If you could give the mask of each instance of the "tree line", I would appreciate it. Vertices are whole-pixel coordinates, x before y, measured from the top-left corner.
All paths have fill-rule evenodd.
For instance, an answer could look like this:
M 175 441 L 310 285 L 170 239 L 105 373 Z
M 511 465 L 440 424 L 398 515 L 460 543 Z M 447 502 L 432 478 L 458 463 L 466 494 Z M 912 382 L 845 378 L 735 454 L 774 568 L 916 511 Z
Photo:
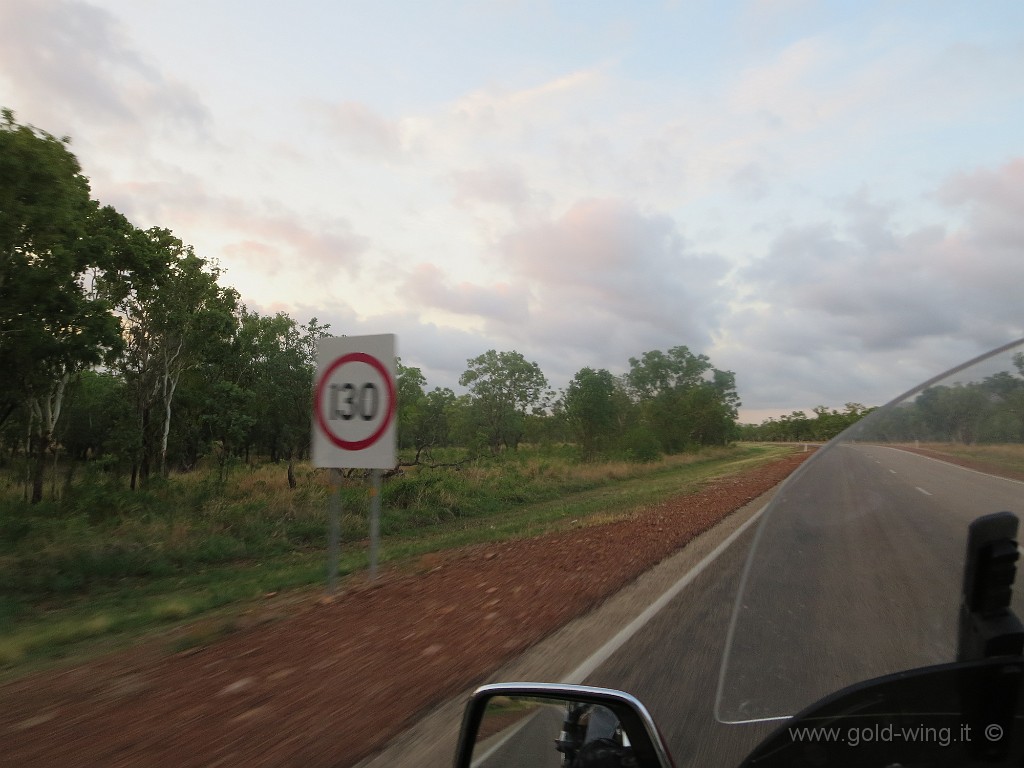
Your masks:
M 0 329 L 0 462 L 23 458 L 30 501 L 42 500 L 47 469 L 60 455 L 98 463 L 133 489 L 175 469 L 185 470 L 212 456 L 223 472 L 231 461 L 257 455 L 290 462 L 308 455 L 316 345 L 331 329 L 314 318 L 302 324 L 284 313 L 264 316 L 245 307 L 236 290 L 221 284 L 222 270 L 163 227 L 139 229 L 117 210 L 92 199 L 89 182 L 65 139 L 17 122 L 6 108 L 0 120 Z M 583 459 L 615 455 L 641 460 L 733 439 L 738 402 L 734 373 L 715 369 L 707 357 L 680 346 L 629 359 L 629 372 L 619 377 L 604 369 L 583 368 L 560 394 L 553 392 L 539 366 L 516 351 L 490 351 L 469 360 L 459 382 L 465 394 L 438 387 L 429 390 L 421 369 L 398 364 L 399 444 L 419 459 L 433 448 L 458 445 L 473 455 L 515 450 L 523 440 L 577 442 Z M 70 485 L 77 462 L 71 461 L 64 481 Z
M 705 355 L 695 354 L 683 345 L 664 351 L 654 350 L 629 360 L 629 371 L 618 377 L 606 369 L 586 367 L 577 372 L 564 390 L 555 393 L 538 365 L 516 351 L 502 352 L 491 350 L 466 362 L 468 366 L 458 382 L 468 390 L 459 397 L 448 387 L 426 391 L 421 370 L 398 365 L 399 447 L 420 452 L 434 447 L 454 445 L 470 448 L 472 453 L 513 450 L 522 442 L 572 442 L 578 445 L 582 459 L 615 458 L 649 461 L 664 453 L 676 453 L 708 445 L 722 445 L 735 438 L 735 422 L 739 403 L 733 372 L 715 369 Z
M 1024 353 L 1016 353 L 1012 359 L 1013 370 L 1001 371 L 977 381 L 928 387 L 913 399 L 887 408 L 865 423 L 858 435 L 859 439 L 875 439 L 887 442 L 927 442 L 972 444 L 1024 442 Z M 801 411 L 766 420 L 759 425 L 744 424 L 737 428 L 738 439 L 765 441 L 828 441 L 878 408 L 867 408 L 859 403 L 847 403 L 843 411 L 818 406 L 813 409 L 813 418 Z
M 812 409 L 813 416 L 809 416 L 803 411 L 795 411 L 777 418 L 770 418 L 757 425 L 745 424 L 739 426 L 737 432 L 740 439 L 752 441 L 797 442 L 825 442 L 832 439 L 854 423 L 875 410 L 875 407 L 866 407 L 859 403 L 851 402 L 845 404 L 843 410 L 830 409 L 825 406 L 817 406 Z
M 991 443 L 1024 443 L 1024 353 L 1016 353 L 1011 360 L 1016 371 L 1000 371 L 979 381 L 929 387 L 920 393 L 914 400 L 896 405 L 865 426 L 864 437 L 894 441 L 950 442 L 969 445 Z

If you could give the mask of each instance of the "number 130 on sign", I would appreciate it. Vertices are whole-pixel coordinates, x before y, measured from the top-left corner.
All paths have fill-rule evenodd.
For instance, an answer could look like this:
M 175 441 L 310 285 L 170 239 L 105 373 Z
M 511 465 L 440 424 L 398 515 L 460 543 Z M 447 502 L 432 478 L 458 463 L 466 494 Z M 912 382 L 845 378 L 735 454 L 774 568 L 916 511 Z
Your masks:
M 368 382 L 358 387 L 352 383 L 338 384 L 330 384 L 330 406 L 328 412 L 328 419 L 337 419 L 348 420 L 358 417 L 366 421 L 374 421 L 379 411 L 379 403 L 380 397 L 378 388 L 374 383 Z

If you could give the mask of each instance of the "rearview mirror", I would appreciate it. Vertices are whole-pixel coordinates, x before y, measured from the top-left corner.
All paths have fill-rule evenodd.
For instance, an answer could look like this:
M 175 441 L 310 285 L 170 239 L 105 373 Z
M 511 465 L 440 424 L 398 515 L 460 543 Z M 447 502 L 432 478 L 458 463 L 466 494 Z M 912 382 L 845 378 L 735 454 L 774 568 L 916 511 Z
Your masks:
M 593 687 L 529 683 L 486 685 L 475 691 L 466 707 L 456 755 L 455 768 L 507 768 L 513 766 L 550 766 L 554 768 L 585 768 L 589 766 L 621 766 L 625 768 L 669 768 L 672 764 L 654 721 L 640 701 L 623 692 Z

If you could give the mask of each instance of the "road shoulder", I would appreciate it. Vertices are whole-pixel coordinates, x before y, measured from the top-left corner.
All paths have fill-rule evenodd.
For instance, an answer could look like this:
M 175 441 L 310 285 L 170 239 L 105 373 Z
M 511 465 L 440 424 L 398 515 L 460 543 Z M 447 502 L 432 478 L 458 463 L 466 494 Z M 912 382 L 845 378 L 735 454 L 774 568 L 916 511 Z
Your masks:
M 599 652 L 621 628 L 631 623 L 696 568 L 742 526 L 767 505 L 777 489 L 773 488 L 726 517 L 712 528 L 699 535 L 673 555 L 660 562 L 588 613 L 573 620 L 489 676 L 484 682 L 532 681 L 543 682 L 581 682 L 567 679 L 588 659 Z M 464 705 L 476 685 L 447 700 L 391 741 L 384 750 L 358 764 L 357 768 L 430 768 L 452 765 Z

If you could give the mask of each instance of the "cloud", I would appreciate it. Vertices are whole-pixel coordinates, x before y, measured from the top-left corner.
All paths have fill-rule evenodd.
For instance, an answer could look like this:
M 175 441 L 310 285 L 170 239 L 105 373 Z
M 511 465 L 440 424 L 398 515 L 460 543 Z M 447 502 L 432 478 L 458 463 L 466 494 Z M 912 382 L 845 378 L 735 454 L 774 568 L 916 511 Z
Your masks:
M 308 201 L 286 194 L 280 186 L 236 184 L 229 188 L 211 168 L 229 168 L 235 162 L 250 170 L 245 152 L 234 149 L 216 153 L 210 165 L 200 164 L 183 167 L 151 157 L 143 169 L 137 169 L 125 180 L 112 175 L 108 168 L 100 167 L 92 176 L 94 194 L 105 203 L 113 205 L 139 227 L 159 226 L 171 229 L 184 240 L 195 244 L 201 255 L 207 258 L 223 257 L 233 273 L 251 268 L 265 276 L 300 275 L 315 277 L 317 290 L 325 286 L 337 275 L 355 276 L 363 272 L 372 243 L 346 216 L 335 213 L 337 206 L 303 205 Z M 275 177 L 287 182 L 292 159 L 274 156 Z
M 756 15 L 761 22 L 767 17 L 778 15 L 788 15 L 796 11 L 801 11 L 805 10 L 812 4 L 812 0 L 750 0 L 747 12 Z
M 579 70 L 547 80 L 528 88 L 512 89 L 495 86 L 476 89 L 425 114 L 410 114 L 397 118 L 387 117 L 363 102 L 349 101 L 318 105 L 313 109 L 325 122 L 328 134 L 348 151 L 378 159 L 396 161 L 414 156 L 418 159 L 425 157 L 447 164 L 454 158 L 462 157 L 486 147 L 485 156 L 490 157 L 495 143 L 501 141 L 514 145 L 531 144 L 534 139 L 550 132 L 550 126 L 580 111 L 597 98 L 605 81 L 598 70 Z
M 958 174 L 949 179 L 939 190 L 938 197 L 948 205 L 965 207 L 969 213 L 972 239 L 978 246 L 1019 249 L 1024 241 L 1024 158 L 1014 158 L 1000 168 L 993 170 L 983 170 Z
M 96 195 L 141 224 L 168 226 L 207 257 L 223 256 L 229 280 L 266 306 L 328 306 L 340 333 L 398 331 L 403 357 L 441 376 L 458 376 L 468 358 L 491 348 L 520 350 L 557 382 L 587 364 L 621 371 L 630 356 L 683 343 L 737 372 L 744 402 L 797 407 L 877 399 L 947 364 L 1006 338 L 1021 322 L 1019 286 L 1024 284 L 1024 160 L 952 175 L 925 203 L 947 206 L 928 223 L 921 186 L 971 157 L 996 157 L 1019 144 L 1007 127 L 1019 122 L 1021 51 L 1011 37 L 981 34 L 976 27 L 933 37 L 942 15 L 914 36 L 918 17 L 874 8 L 837 27 L 829 10 L 804 0 L 753 0 L 730 11 L 728 30 L 671 28 L 662 17 L 655 38 L 634 18 L 634 38 L 573 49 L 537 43 L 536 13 L 496 44 L 494 62 L 447 81 L 432 69 L 430 89 L 402 90 L 423 76 L 423 50 L 367 43 L 364 51 L 301 33 L 305 47 L 286 72 L 265 56 L 266 45 L 285 42 L 258 24 L 210 54 L 256 64 L 249 79 L 222 93 L 220 78 L 203 79 L 198 60 L 155 60 L 155 50 L 181 50 L 191 18 L 182 10 L 182 26 L 157 30 L 148 16 L 137 28 L 160 39 L 129 39 L 130 28 L 106 11 L 78 0 L 0 0 L 0 91 L 22 118 L 56 133 L 71 133 Z M 687 61 L 684 50 L 658 45 L 704 35 L 693 49 L 705 65 L 700 71 L 662 65 Z M 448 23 L 427 33 L 432 46 L 448 51 L 459 30 Z M 213 147 L 208 105 L 215 107 L 223 143 Z M 348 28 L 358 35 L 364 21 L 352 17 Z
M 651 349 L 665 349 L 682 343 L 696 350 L 706 350 L 725 302 L 722 280 L 727 266 L 718 255 L 696 252 L 686 243 L 673 219 L 663 214 L 645 213 L 626 200 L 579 200 L 558 217 L 516 225 L 492 245 L 494 265 L 508 275 L 512 295 L 526 298 L 527 306 L 504 305 L 513 312 L 488 312 L 482 331 L 489 342 L 485 348 L 515 349 L 537 362 L 554 386 L 562 386 L 583 366 L 604 367 L 619 373 L 625 369 L 629 358 Z
M 770 61 L 762 61 L 745 69 L 732 87 L 729 96 L 733 105 L 743 112 L 754 112 L 764 109 L 769 109 L 780 94 L 790 94 L 802 91 L 801 86 L 833 56 L 824 40 L 812 37 L 803 39 L 789 45 Z
M 422 321 L 412 313 L 388 315 L 384 321 L 398 333 L 399 354 L 405 364 L 421 368 L 428 382 L 428 390 L 437 387 L 447 387 L 462 392 L 457 380 L 467 368 L 467 361 L 495 347 L 494 341 L 478 333 Z
M 311 270 L 319 274 L 333 274 L 342 269 L 354 275 L 359 267 L 358 257 L 368 250 L 369 240 L 353 232 L 348 222 L 342 219 L 312 221 L 294 212 L 277 210 L 272 212 L 239 201 L 225 200 L 220 208 L 212 208 L 202 214 L 212 217 L 214 226 L 247 235 L 251 243 L 255 236 L 265 255 L 276 248 L 284 254 L 276 260 L 276 265 Z
M 809 407 L 810 392 L 818 392 L 818 401 L 830 405 L 854 399 L 879 404 L 921 380 L 978 353 L 1024 334 L 1024 315 L 1021 311 L 1020 286 L 1024 284 L 1024 228 L 1019 224 L 1024 211 L 1024 161 L 1013 160 L 998 168 L 955 175 L 939 187 L 938 195 L 965 223 L 958 227 L 925 226 L 903 232 L 895 223 L 895 209 L 871 201 L 864 192 L 841 203 L 831 223 L 790 227 L 777 236 L 765 256 L 741 270 L 737 278 L 744 291 L 742 305 L 725 322 L 722 336 L 735 341 L 728 355 L 749 379 L 757 380 L 757 398 L 744 398 L 750 407 L 778 406 Z M 771 403 L 772 394 L 786 391 L 779 380 L 797 383 L 783 400 Z
M 995 169 L 955 175 L 942 186 L 937 195 L 965 219 L 963 227 L 950 233 L 937 256 L 937 264 L 955 285 L 962 312 L 974 335 L 995 343 L 1008 340 L 1014 335 L 1024 335 L 1024 322 L 1020 286 L 1024 285 L 1024 197 L 1024 159 L 1016 158 Z
M 518 223 L 493 242 L 487 258 L 491 269 L 503 273 L 503 280 L 482 284 L 453 278 L 442 265 L 421 263 L 405 271 L 398 293 L 410 310 L 399 321 L 412 343 L 403 342 L 404 355 L 457 380 L 468 358 L 490 349 L 516 350 L 538 363 L 554 386 L 563 386 L 583 366 L 604 367 L 619 373 L 626 369 L 629 357 L 681 344 L 705 352 L 726 305 L 725 261 L 717 255 L 698 252 L 686 243 L 672 217 L 644 212 L 625 200 L 580 200 L 558 217 Z M 454 358 L 448 353 L 447 338 L 457 339 L 459 352 Z M 413 349 L 412 344 L 425 344 L 429 349 Z
M 569 106 L 596 95 L 602 89 L 603 79 L 600 69 L 581 69 L 545 81 L 535 86 L 519 89 L 492 87 L 474 90 L 457 101 L 451 108 L 451 113 L 467 124 L 486 129 L 520 130 L 523 123 L 538 119 L 544 120 L 555 114 L 563 114 Z
M 770 184 L 768 175 L 763 167 L 759 163 L 751 162 L 737 170 L 730 179 L 730 184 L 737 194 L 748 201 L 756 201 L 764 198 L 769 194 Z
M 643 213 L 630 202 L 615 199 L 578 201 L 557 219 L 522 228 L 509 234 L 498 246 L 501 259 L 511 271 L 530 283 L 546 312 L 560 306 L 599 319 L 646 329 L 664 338 L 675 337 L 679 343 L 706 344 L 721 311 L 723 298 L 720 282 L 726 271 L 725 261 L 716 255 L 698 253 L 688 248 L 674 221 L 666 215 Z
M 200 255 L 206 258 L 224 256 L 230 268 L 251 269 L 270 276 L 298 273 L 317 276 L 320 284 L 327 284 L 338 272 L 353 276 L 360 272 L 363 257 L 370 248 L 371 240 L 355 231 L 349 221 L 343 217 L 306 214 L 287 209 L 281 202 L 252 200 L 219 193 L 208 186 L 203 178 L 177 172 L 163 181 L 115 183 L 103 183 L 104 201 L 114 205 L 139 227 L 156 226 L 168 227 L 186 242 L 215 240 L 220 243 L 219 252 L 200 248 Z
M 843 232 L 830 225 L 793 227 L 778 236 L 766 256 L 740 273 L 740 281 L 747 286 L 748 298 L 768 302 L 769 307 L 753 316 L 737 316 L 732 322 L 747 321 L 741 335 L 753 340 L 752 346 L 771 346 L 786 354 L 814 355 L 825 348 L 837 347 L 851 350 L 874 351 L 903 347 L 921 337 L 942 336 L 959 331 L 962 325 L 955 307 L 956 288 L 942 271 L 933 268 L 943 241 L 932 238 L 903 238 L 888 232 L 892 244 L 877 248 L 882 237 L 876 232 L 852 225 Z
M 496 165 L 477 169 L 452 171 L 451 180 L 455 190 L 452 201 L 457 205 L 466 206 L 474 203 L 495 205 L 507 209 L 515 215 L 519 215 L 527 209 L 533 199 L 522 171 L 514 167 Z
M 263 242 L 246 239 L 227 245 L 223 250 L 225 254 L 235 261 L 254 267 L 271 276 L 277 275 L 282 266 L 283 259 L 280 250 L 270 246 Z
M 405 152 L 405 139 L 400 121 L 388 119 L 372 110 L 368 105 L 360 102 L 345 101 L 335 104 L 320 106 L 319 111 L 326 117 L 329 133 L 351 152 L 382 158 L 397 159 Z
M 69 133 L 84 120 L 112 135 L 127 130 L 138 138 L 153 129 L 154 120 L 168 133 L 184 130 L 199 136 L 207 131 L 210 115 L 195 91 L 165 75 L 132 48 L 115 18 L 105 10 L 75 0 L 6 0 L 0 6 L 0 80 L 4 80 L 14 102 L 7 106 Z
M 489 286 L 478 286 L 465 281 L 452 286 L 438 266 L 420 263 L 405 280 L 401 291 L 404 297 L 420 307 L 439 309 L 452 314 L 473 316 L 503 323 L 521 322 L 529 313 L 527 295 L 523 288 L 500 283 Z

